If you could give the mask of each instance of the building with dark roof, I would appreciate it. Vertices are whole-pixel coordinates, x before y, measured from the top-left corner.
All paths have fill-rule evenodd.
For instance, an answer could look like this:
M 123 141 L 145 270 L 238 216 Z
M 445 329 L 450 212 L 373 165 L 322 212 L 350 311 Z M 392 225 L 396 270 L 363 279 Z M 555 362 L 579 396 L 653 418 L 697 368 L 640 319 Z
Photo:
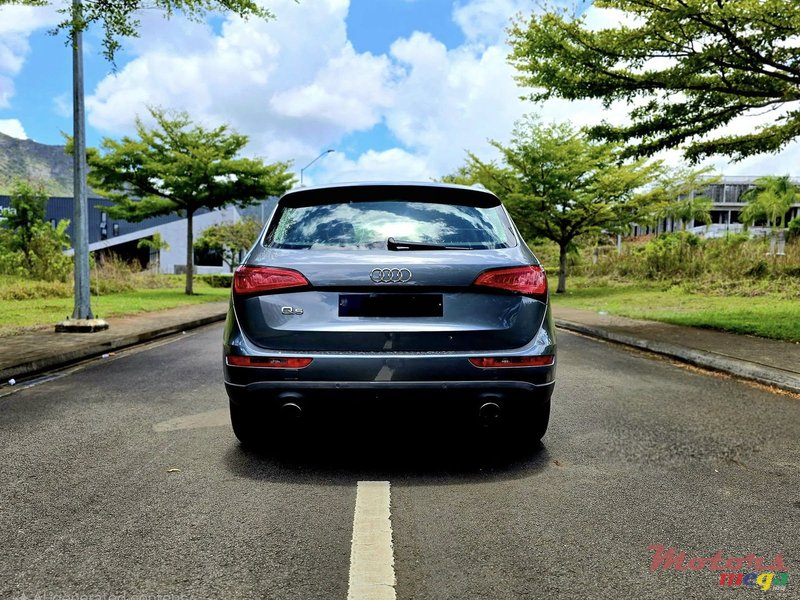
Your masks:
M 113 253 L 128 261 L 137 260 L 144 268 L 155 269 L 162 273 L 176 273 L 185 272 L 186 253 L 186 219 L 175 215 L 149 218 L 137 223 L 111 218 L 103 208 L 114 205 L 109 199 L 98 197 L 89 197 L 87 211 L 90 252 L 101 254 Z M 255 218 L 263 223 L 271 213 L 275 200 L 271 199 L 245 208 L 230 207 L 212 211 L 203 209 L 196 212 L 193 219 L 194 239 L 209 226 L 224 222 L 234 222 L 247 217 Z M 54 225 L 61 220 L 71 221 L 66 233 L 72 238 L 73 199 L 69 197 L 51 197 L 48 202 L 45 219 Z M 196 256 L 195 268 L 198 273 L 224 272 L 226 268 L 217 257 Z M 142 239 L 151 239 L 158 233 L 168 247 L 158 250 L 138 247 Z M 0 209 L 10 207 L 10 196 L 0 196 Z
M 740 232 L 744 230 L 744 224 L 739 221 L 739 214 L 747 204 L 741 197 L 748 190 L 755 187 L 753 182 L 760 177 L 752 176 L 722 176 L 718 182 L 710 184 L 701 194 L 712 199 L 713 205 L 710 214 L 712 222 L 708 225 L 691 222 L 686 224 L 686 230 L 708 237 L 717 237 L 730 233 Z M 652 233 L 660 233 L 680 230 L 683 226 L 679 220 L 664 219 L 653 227 L 634 225 L 632 234 L 636 236 Z M 800 215 L 800 200 L 791 206 L 785 218 L 786 222 Z M 752 235 L 759 235 L 766 234 L 768 230 L 762 226 L 749 227 Z M 792 182 L 800 186 L 800 180 L 792 177 Z

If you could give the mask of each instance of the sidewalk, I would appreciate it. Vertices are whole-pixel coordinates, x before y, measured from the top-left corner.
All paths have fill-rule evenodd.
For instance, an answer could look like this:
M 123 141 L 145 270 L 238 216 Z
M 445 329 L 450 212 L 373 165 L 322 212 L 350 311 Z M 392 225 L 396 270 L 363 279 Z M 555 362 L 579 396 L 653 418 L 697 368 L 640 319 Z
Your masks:
M 800 394 L 800 344 L 796 344 L 648 321 L 641 321 L 591 312 L 557 307 L 554 311 L 556 323 L 560 328 L 650 351 L 702 367 L 727 373 Z M 56 333 L 51 329 L 0 338 L 0 387 L 7 387 L 10 379 L 18 380 L 140 343 L 223 320 L 227 310 L 227 302 L 215 302 L 150 313 L 108 319 L 110 329 L 95 333 Z
M 0 386 L 7 386 L 10 379 L 18 380 L 127 347 L 215 322 L 224 320 L 228 306 L 227 301 L 222 301 L 178 307 L 174 309 L 106 319 L 109 324 L 108 330 L 92 333 L 55 333 L 54 327 L 17 335 L 0 337 Z
M 557 326 L 564 329 L 646 350 L 701 367 L 726 373 L 796 393 L 800 393 L 800 344 L 721 332 L 717 331 L 628 318 L 575 309 L 556 307 L 553 312 Z

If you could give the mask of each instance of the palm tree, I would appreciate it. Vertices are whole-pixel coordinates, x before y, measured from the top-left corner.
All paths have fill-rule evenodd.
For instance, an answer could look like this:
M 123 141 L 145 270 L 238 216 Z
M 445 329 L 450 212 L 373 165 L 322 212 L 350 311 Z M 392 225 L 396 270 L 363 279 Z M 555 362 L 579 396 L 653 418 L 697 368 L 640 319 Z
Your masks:
M 757 179 L 753 182 L 755 186 L 744 193 L 741 197 L 749 203 L 742 211 L 739 216 L 746 229 L 750 223 L 763 217 L 771 229 L 770 254 L 775 254 L 776 241 L 780 229 L 780 240 L 778 254 L 783 254 L 783 231 L 785 224 L 785 216 L 793 204 L 798 201 L 798 188 L 787 176 L 766 176 Z
M 708 224 L 712 221 L 710 213 L 714 202 L 708 197 L 704 195 L 704 191 L 711 185 L 719 181 L 721 177 L 713 172 L 713 167 L 707 167 L 695 170 L 684 167 L 680 167 L 668 172 L 662 177 L 659 188 L 655 190 L 656 200 L 651 206 L 650 215 L 657 221 L 668 219 L 681 220 L 681 230 L 685 230 L 689 222 L 693 221 Z
M 785 225 L 785 216 L 793 204 L 798 201 L 799 196 L 797 186 L 792 182 L 787 174 L 786 176 L 767 176 L 756 179 L 753 183 L 755 187 L 742 194 L 742 198 L 749 203 L 741 212 L 739 218 L 746 227 L 754 221 L 760 218 L 765 218 L 768 226 L 772 228 L 773 234 L 779 229 L 783 229 Z
M 710 212 L 713 206 L 713 202 L 709 197 L 700 195 L 691 195 L 672 204 L 669 211 L 671 216 L 681 220 L 681 229 L 683 232 L 690 221 L 702 223 L 708 225 L 711 221 Z

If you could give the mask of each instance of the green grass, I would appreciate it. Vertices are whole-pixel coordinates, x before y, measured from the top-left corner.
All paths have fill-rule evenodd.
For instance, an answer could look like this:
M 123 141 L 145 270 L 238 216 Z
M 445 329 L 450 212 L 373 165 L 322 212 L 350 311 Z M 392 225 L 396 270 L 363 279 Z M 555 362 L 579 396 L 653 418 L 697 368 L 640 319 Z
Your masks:
M 796 281 L 778 284 L 774 281 L 760 280 L 730 287 L 698 283 L 675 285 L 661 282 L 641 283 L 625 283 L 606 278 L 600 279 L 574 276 L 567 280 L 567 294 L 552 294 L 554 305 L 594 311 L 604 311 L 616 315 L 726 331 L 800 343 L 800 288 Z M 92 297 L 92 308 L 96 316 L 103 318 L 161 310 L 189 304 L 228 300 L 230 289 L 211 287 L 199 278 L 194 283 L 196 295 L 186 296 L 183 292 L 183 278 L 165 276 L 141 281 L 143 288 Z M 51 327 L 72 313 L 73 301 L 69 289 L 60 297 L 0 300 L 0 335 L 11 335 L 28 328 Z M 8 277 L 1 277 L 0 286 L 18 285 L 31 290 L 31 283 Z M 40 290 L 48 294 L 57 292 L 58 283 L 55 288 Z
M 800 342 L 800 297 L 788 297 L 777 290 L 750 296 L 722 295 L 713 295 L 686 291 L 683 287 L 653 284 L 622 284 L 594 285 L 580 277 L 567 279 L 567 294 L 552 294 L 554 305 L 593 311 L 605 311 L 609 314 L 697 327 L 709 328 L 741 334 L 748 334 L 785 341 Z
M 195 295 L 189 296 L 185 295 L 182 287 L 143 289 L 99 296 L 91 296 L 91 306 L 96 317 L 103 318 L 167 309 L 185 305 L 225 300 L 230 296 L 230 290 L 223 288 L 213 288 L 196 280 L 194 284 Z M 0 335 L 11 335 L 32 327 L 51 327 L 71 314 L 73 309 L 73 298 L 43 298 L 20 300 L 0 300 Z

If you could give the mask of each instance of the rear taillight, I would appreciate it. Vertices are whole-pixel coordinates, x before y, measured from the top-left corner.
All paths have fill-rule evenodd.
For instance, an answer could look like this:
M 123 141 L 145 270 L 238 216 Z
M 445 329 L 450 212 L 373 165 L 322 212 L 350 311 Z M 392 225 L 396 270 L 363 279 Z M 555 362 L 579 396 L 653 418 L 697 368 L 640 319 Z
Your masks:
M 236 356 L 232 355 L 226 357 L 226 365 L 232 366 L 269 368 L 300 369 L 307 367 L 312 362 L 313 358 L 281 357 L 243 356 Z
M 503 357 L 492 357 L 470 358 L 469 360 L 474 366 L 482 368 L 530 367 L 551 366 L 555 361 L 555 355 L 544 355 L 542 356 L 525 356 Z
M 476 278 L 472 285 L 493 288 L 529 295 L 541 300 L 545 299 L 547 295 L 547 281 L 544 269 L 540 266 L 527 265 L 528 266 L 493 269 L 485 271 Z
M 249 294 L 263 292 L 276 291 L 281 289 L 309 285 L 308 280 L 300 273 L 293 270 L 280 268 L 251 266 L 242 265 L 236 268 L 233 279 L 233 290 L 235 294 Z

